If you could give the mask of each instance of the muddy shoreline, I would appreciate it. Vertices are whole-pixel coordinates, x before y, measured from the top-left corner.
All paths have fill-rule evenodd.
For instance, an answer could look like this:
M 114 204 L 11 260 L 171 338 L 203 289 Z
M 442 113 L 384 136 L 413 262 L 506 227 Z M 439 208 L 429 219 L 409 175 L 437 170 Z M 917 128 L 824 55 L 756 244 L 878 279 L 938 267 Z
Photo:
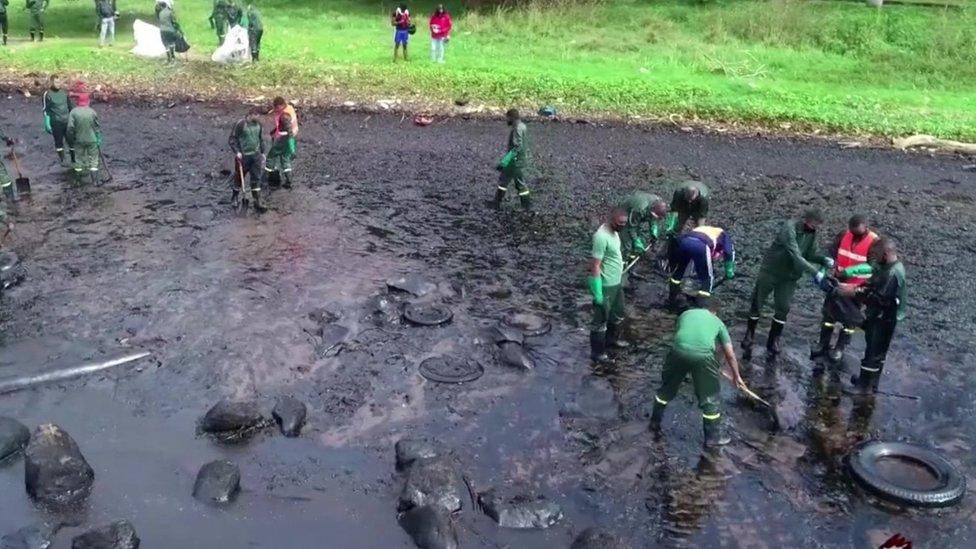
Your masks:
M 39 123 L 37 97 L 0 99 L 5 133 L 24 140 L 24 169 L 34 182 L 35 196 L 14 208 L 17 235 L 7 244 L 22 258 L 29 276 L 0 301 L 0 374 L 20 373 L 141 348 L 154 352 L 152 364 L 0 398 L 0 411 L 33 426 L 54 420 L 72 434 L 96 472 L 93 494 L 84 510 L 53 517 L 25 497 L 21 462 L 0 466 L 0 534 L 54 517 L 75 524 L 59 533 L 57 547 L 88 527 L 128 518 L 147 546 L 305 547 L 328 537 L 338 547 L 412 547 L 396 520 L 396 501 L 403 477 L 394 470 L 393 444 L 403 436 L 436 436 L 474 485 L 542 495 L 561 504 L 566 517 L 546 531 L 501 530 L 466 502 L 457 520 L 462 547 L 568 547 L 575 534 L 598 524 L 639 547 L 720 545 L 770 547 L 815 542 L 826 546 L 861 547 L 899 531 L 920 546 L 968 546 L 976 539 L 976 508 L 971 499 L 942 512 L 889 510 L 857 491 L 844 474 L 842 457 L 855 441 L 872 437 L 918 441 L 942 451 L 974 483 L 973 286 L 969 273 L 975 175 L 964 158 L 842 148 L 828 142 L 702 134 L 670 128 L 531 122 L 536 216 L 522 214 L 511 199 L 500 214 L 485 209 L 505 131 L 500 121 L 447 119 L 422 129 L 400 115 L 315 110 L 303 114 L 295 190 L 273 192 L 268 214 L 240 216 L 231 210 L 225 177 L 227 132 L 243 109 L 204 103 L 97 104 L 115 182 L 99 188 L 72 189 Z M 713 218 L 735 237 L 743 278 L 721 287 L 722 314 L 736 337 L 760 257 L 779 220 L 810 204 L 827 210 L 825 243 L 854 210 L 866 213 L 880 231 L 898 238 L 910 280 L 910 318 L 897 333 L 881 388 L 922 396 L 918 402 L 879 398 L 870 409 L 854 405 L 832 385 L 813 378 L 806 355 L 816 332 L 821 296 L 802 284 L 788 326 L 785 355 L 774 367 L 758 357 L 745 367 L 745 379 L 802 418 L 794 431 L 770 433 L 767 418 L 728 391 L 723 405 L 733 425 L 734 443 L 719 459 L 700 455 L 700 426 L 691 393 L 685 389 L 670 412 L 663 442 L 646 434 L 646 419 L 674 318 L 659 307 L 665 287 L 654 279 L 633 284 L 627 331 L 637 346 L 609 367 L 593 370 L 586 359 L 587 298 L 582 283 L 589 235 L 614 199 L 637 187 L 664 193 L 667 181 L 698 176 L 714 189 Z M 195 434 L 195 421 L 223 396 L 256 397 L 268 411 L 278 395 L 292 394 L 309 405 L 309 424 L 298 440 L 267 433 L 242 446 L 222 446 Z M 526 374 L 500 365 L 487 330 L 512 308 L 549 316 L 554 329 L 528 344 L 537 369 Z M 389 279 L 412 274 L 432 280 L 437 289 L 418 300 L 450 305 L 455 319 L 440 328 L 410 327 L 378 305 Z M 241 465 L 243 492 L 233 507 L 214 510 L 189 497 L 197 468 L 221 457 Z M 446 353 L 470 357 L 486 367 L 481 379 L 458 386 L 430 383 L 417 374 L 421 360 Z M 853 369 L 864 341 L 858 336 L 847 366 Z

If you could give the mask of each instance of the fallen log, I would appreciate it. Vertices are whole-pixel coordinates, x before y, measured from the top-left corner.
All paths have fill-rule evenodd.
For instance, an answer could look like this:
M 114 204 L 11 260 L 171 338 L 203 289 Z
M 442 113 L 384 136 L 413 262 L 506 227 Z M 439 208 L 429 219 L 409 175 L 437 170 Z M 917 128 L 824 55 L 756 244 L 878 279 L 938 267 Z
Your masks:
M 892 144 L 897 148 L 903 150 L 916 147 L 929 147 L 948 152 L 962 153 L 967 154 L 976 154 L 976 144 L 966 143 L 957 141 L 941 139 L 928 135 L 915 135 L 904 138 L 894 139 Z

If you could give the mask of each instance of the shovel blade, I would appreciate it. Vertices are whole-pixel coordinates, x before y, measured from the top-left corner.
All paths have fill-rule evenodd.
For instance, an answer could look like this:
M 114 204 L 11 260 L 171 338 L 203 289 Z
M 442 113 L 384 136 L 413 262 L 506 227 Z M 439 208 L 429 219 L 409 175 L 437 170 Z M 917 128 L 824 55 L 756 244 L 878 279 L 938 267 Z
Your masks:
M 20 177 L 15 179 L 16 195 L 31 195 L 31 190 L 30 179 L 25 177 Z

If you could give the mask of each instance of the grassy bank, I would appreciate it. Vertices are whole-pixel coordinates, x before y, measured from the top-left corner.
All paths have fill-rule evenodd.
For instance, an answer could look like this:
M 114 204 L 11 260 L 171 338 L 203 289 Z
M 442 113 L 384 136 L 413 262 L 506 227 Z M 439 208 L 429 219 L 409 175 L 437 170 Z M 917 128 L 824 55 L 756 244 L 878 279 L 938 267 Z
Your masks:
M 218 68 L 208 61 L 216 40 L 206 21 L 211 3 L 207 0 L 177 0 L 177 15 L 193 48 L 190 61 L 173 68 L 130 56 L 131 22 L 137 17 L 152 21 L 151 0 L 120 0 L 120 44 L 110 49 L 98 49 L 90 0 L 54 0 L 47 15 L 48 39 L 42 44 L 25 43 L 27 13 L 11 9 L 11 46 L 0 50 L 0 70 L 9 74 L 42 73 L 54 70 L 141 88 L 156 86 L 258 95 L 280 86 L 302 95 L 382 97 L 449 102 L 458 98 L 494 105 L 555 106 L 564 112 L 665 117 L 669 115 L 725 122 L 736 121 L 854 133 L 897 135 L 920 132 L 953 138 L 976 139 L 976 7 L 944 8 L 898 5 L 876 10 L 857 2 L 781 0 L 729 0 L 702 4 L 694 0 L 630 0 L 595 2 L 582 7 L 454 12 L 455 29 L 445 66 L 429 64 L 425 15 L 432 3 L 410 4 L 420 28 L 412 43 L 412 60 L 406 64 L 391 64 L 392 34 L 387 17 L 389 3 L 336 0 L 255 0 L 264 15 L 266 30 L 260 67 Z

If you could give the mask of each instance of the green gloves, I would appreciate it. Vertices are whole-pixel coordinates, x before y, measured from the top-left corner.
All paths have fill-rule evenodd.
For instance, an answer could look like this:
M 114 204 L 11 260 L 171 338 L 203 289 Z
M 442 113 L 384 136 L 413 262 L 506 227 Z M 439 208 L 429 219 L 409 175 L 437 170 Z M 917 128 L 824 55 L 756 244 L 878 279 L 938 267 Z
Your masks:
M 655 241 L 659 240 L 660 236 L 660 223 L 652 222 L 650 230 L 650 234 L 651 238 Z
M 873 269 L 868 263 L 862 263 L 864 264 L 855 265 L 846 269 L 842 272 L 842 276 L 845 278 L 868 275 L 872 274 Z
M 514 149 L 507 152 L 504 157 L 500 160 L 497 167 L 503 170 L 508 168 L 515 156 L 515 151 Z
M 677 229 L 678 216 L 677 212 L 669 212 L 666 218 L 665 223 L 665 230 L 667 234 L 674 234 Z
M 99 131 L 97 134 L 96 132 L 96 145 L 100 148 L 101 148 L 102 142 L 102 135 Z
M 635 253 L 643 253 L 647 248 L 643 240 L 639 237 L 634 237 L 632 242 Z
M 590 276 L 587 280 L 590 291 L 593 297 L 593 303 L 596 305 L 603 305 L 604 301 L 603 287 L 602 278 Z
M 725 278 L 730 280 L 735 278 L 734 262 L 730 260 L 724 263 Z
M 44 115 L 44 128 L 46 132 L 46 133 L 51 134 L 53 133 L 50 117 L 46 112 Z
M 297 150 L 296 145 L 296 141 L 294 137 L 288 137 L 287 147 L 288 153 L 291 158 L 295 158 Z

